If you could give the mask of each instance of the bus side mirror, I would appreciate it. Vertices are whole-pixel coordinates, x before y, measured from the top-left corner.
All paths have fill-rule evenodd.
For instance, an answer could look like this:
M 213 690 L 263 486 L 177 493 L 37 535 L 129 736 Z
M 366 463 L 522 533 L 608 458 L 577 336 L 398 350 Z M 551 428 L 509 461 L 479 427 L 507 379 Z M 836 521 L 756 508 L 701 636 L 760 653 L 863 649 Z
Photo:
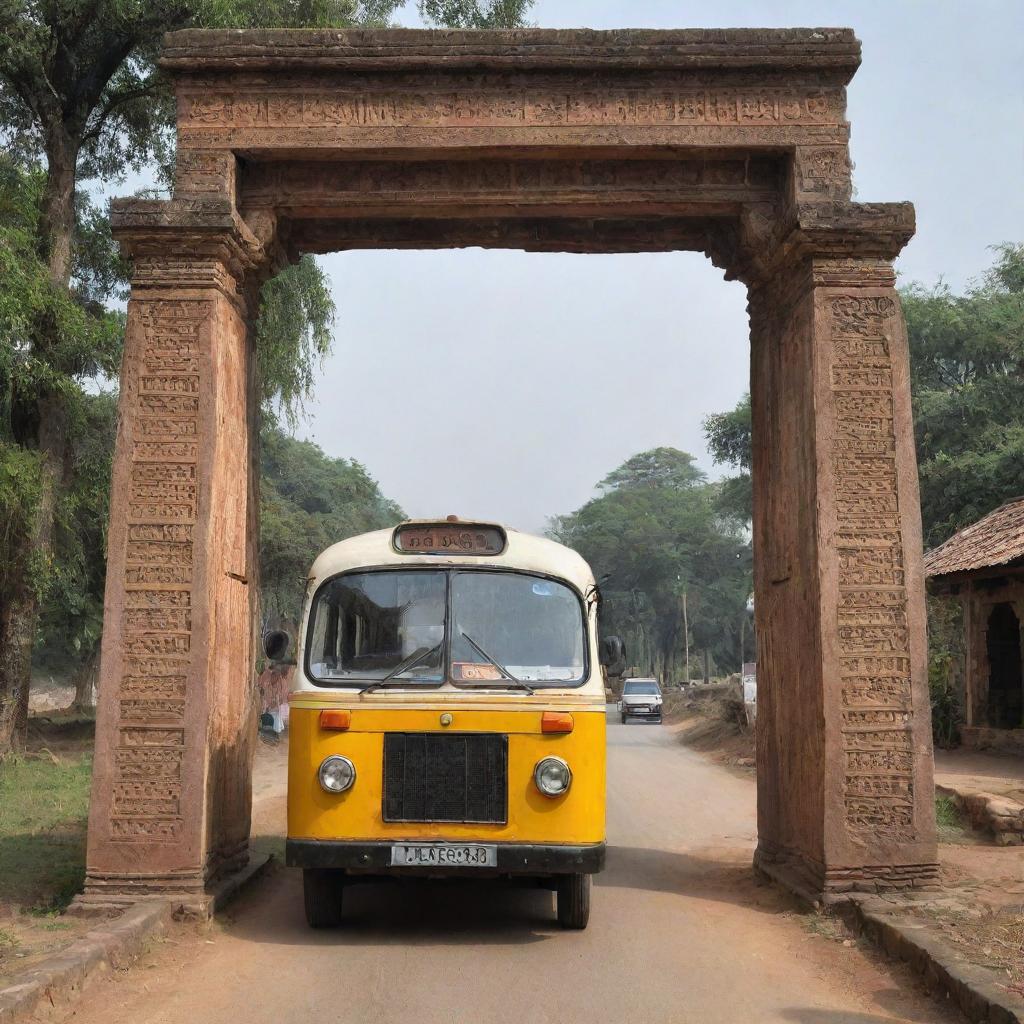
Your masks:
M 285 630 L 272 630 L 263 635 L 263 648 L 265 656 L 272 662 L 279 663 L 284 663 L 292 640 Z
M 621 675 L 625 668 L 626 658 L 625 646 L 621 638 L 613 635 L 602 639 L 600 645 L 600 663 L 605 668 L 609 675 Z

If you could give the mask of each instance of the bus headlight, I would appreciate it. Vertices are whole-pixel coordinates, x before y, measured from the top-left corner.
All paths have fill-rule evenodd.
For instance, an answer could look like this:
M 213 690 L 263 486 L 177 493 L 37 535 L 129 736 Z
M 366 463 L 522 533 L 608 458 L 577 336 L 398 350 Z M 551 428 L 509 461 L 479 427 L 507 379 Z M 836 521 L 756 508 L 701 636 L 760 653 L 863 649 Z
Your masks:
M 556 797 L 562 795 L 569 789 L 572 779 L 572 774 L 566 762 L 556 757 L 546 757 L 537 763 L 534 770 L 534 781 L 539 791 L 544 795 L 550 797 Z
M 331 793 L 343 793 L 353 786 L 356 776 L 356 771 L 353 764 L 348 758 L 338 755 L 331 755 L 322 762 L 318 771 L 319 782 L 324 790 Z

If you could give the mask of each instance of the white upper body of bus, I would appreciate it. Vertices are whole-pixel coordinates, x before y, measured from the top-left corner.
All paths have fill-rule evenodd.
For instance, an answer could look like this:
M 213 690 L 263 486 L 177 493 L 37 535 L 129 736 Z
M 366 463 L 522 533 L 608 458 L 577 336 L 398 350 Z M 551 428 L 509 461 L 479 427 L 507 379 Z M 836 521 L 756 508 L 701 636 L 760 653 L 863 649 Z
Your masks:
M 465 699 L 506 707 L 541 697 L 547 705 L 605 703 L 597 630 L 597 592 L 591 568 L 576 552 L 554 541 L 488 523 L 449 519 L 419 520 L 349 538 L 326 549 L 314 562 L 308 580 L 292 702 L 303 697 L 401 706 Z

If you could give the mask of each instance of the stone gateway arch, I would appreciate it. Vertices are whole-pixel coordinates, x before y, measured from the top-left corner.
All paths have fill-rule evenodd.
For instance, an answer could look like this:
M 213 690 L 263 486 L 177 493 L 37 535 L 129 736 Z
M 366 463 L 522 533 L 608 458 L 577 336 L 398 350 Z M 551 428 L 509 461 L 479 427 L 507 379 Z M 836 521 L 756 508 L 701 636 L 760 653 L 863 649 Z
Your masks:
M 860 61 L 860 45 L 849 29 L 816 30 L 423 32 L 302 31 L 180 32 L 168 36 L 162 62 L 177 92 L 178 156 L 173 199 L 115 201 L 113 229 L 133 264 L 113 486 L 99 715 L 84 902 L 110 903 L 160 894 L 201 911 L 215 882 L 247 859 L 255 714 L 252 683 L 255 546 L 253 321 L 259 284 L 301 254 L 353 249 L 476 246 L 588 253 L 700 251 L 749 290 L 754 438 L 756 597 L 759 662 L 757 867 L 802 893 L 827 902 L 849 891 L 934 885 L 936 861 L 918 492 L 910 411 L 907 342 L 891 263 L 915 230 L 911 205 L 853 203 L 844 90 Z

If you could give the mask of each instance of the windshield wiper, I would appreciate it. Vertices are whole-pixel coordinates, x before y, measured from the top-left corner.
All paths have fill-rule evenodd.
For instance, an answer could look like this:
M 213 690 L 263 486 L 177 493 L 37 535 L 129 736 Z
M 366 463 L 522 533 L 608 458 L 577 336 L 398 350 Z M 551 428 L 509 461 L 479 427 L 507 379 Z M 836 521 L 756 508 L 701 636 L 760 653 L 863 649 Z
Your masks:
M 365 694 L 377 689 L 383 688 L 397 676 L 420 664 L 440 649 L 443 641 L 431 648 L 423 647 L 419 648 L 401 662 L 382 679 L 363 688 L 361 692 Z
M 509 688 L 515 688 L 522 689 L 532 695 L 536 692 L 530 685 L 523 681 L 516 678 L 499 662 L 494 657 L 489 654 L 464 631 L 460 631 L 463 638 L 482 656 L 494 666 L 511 685 Z

